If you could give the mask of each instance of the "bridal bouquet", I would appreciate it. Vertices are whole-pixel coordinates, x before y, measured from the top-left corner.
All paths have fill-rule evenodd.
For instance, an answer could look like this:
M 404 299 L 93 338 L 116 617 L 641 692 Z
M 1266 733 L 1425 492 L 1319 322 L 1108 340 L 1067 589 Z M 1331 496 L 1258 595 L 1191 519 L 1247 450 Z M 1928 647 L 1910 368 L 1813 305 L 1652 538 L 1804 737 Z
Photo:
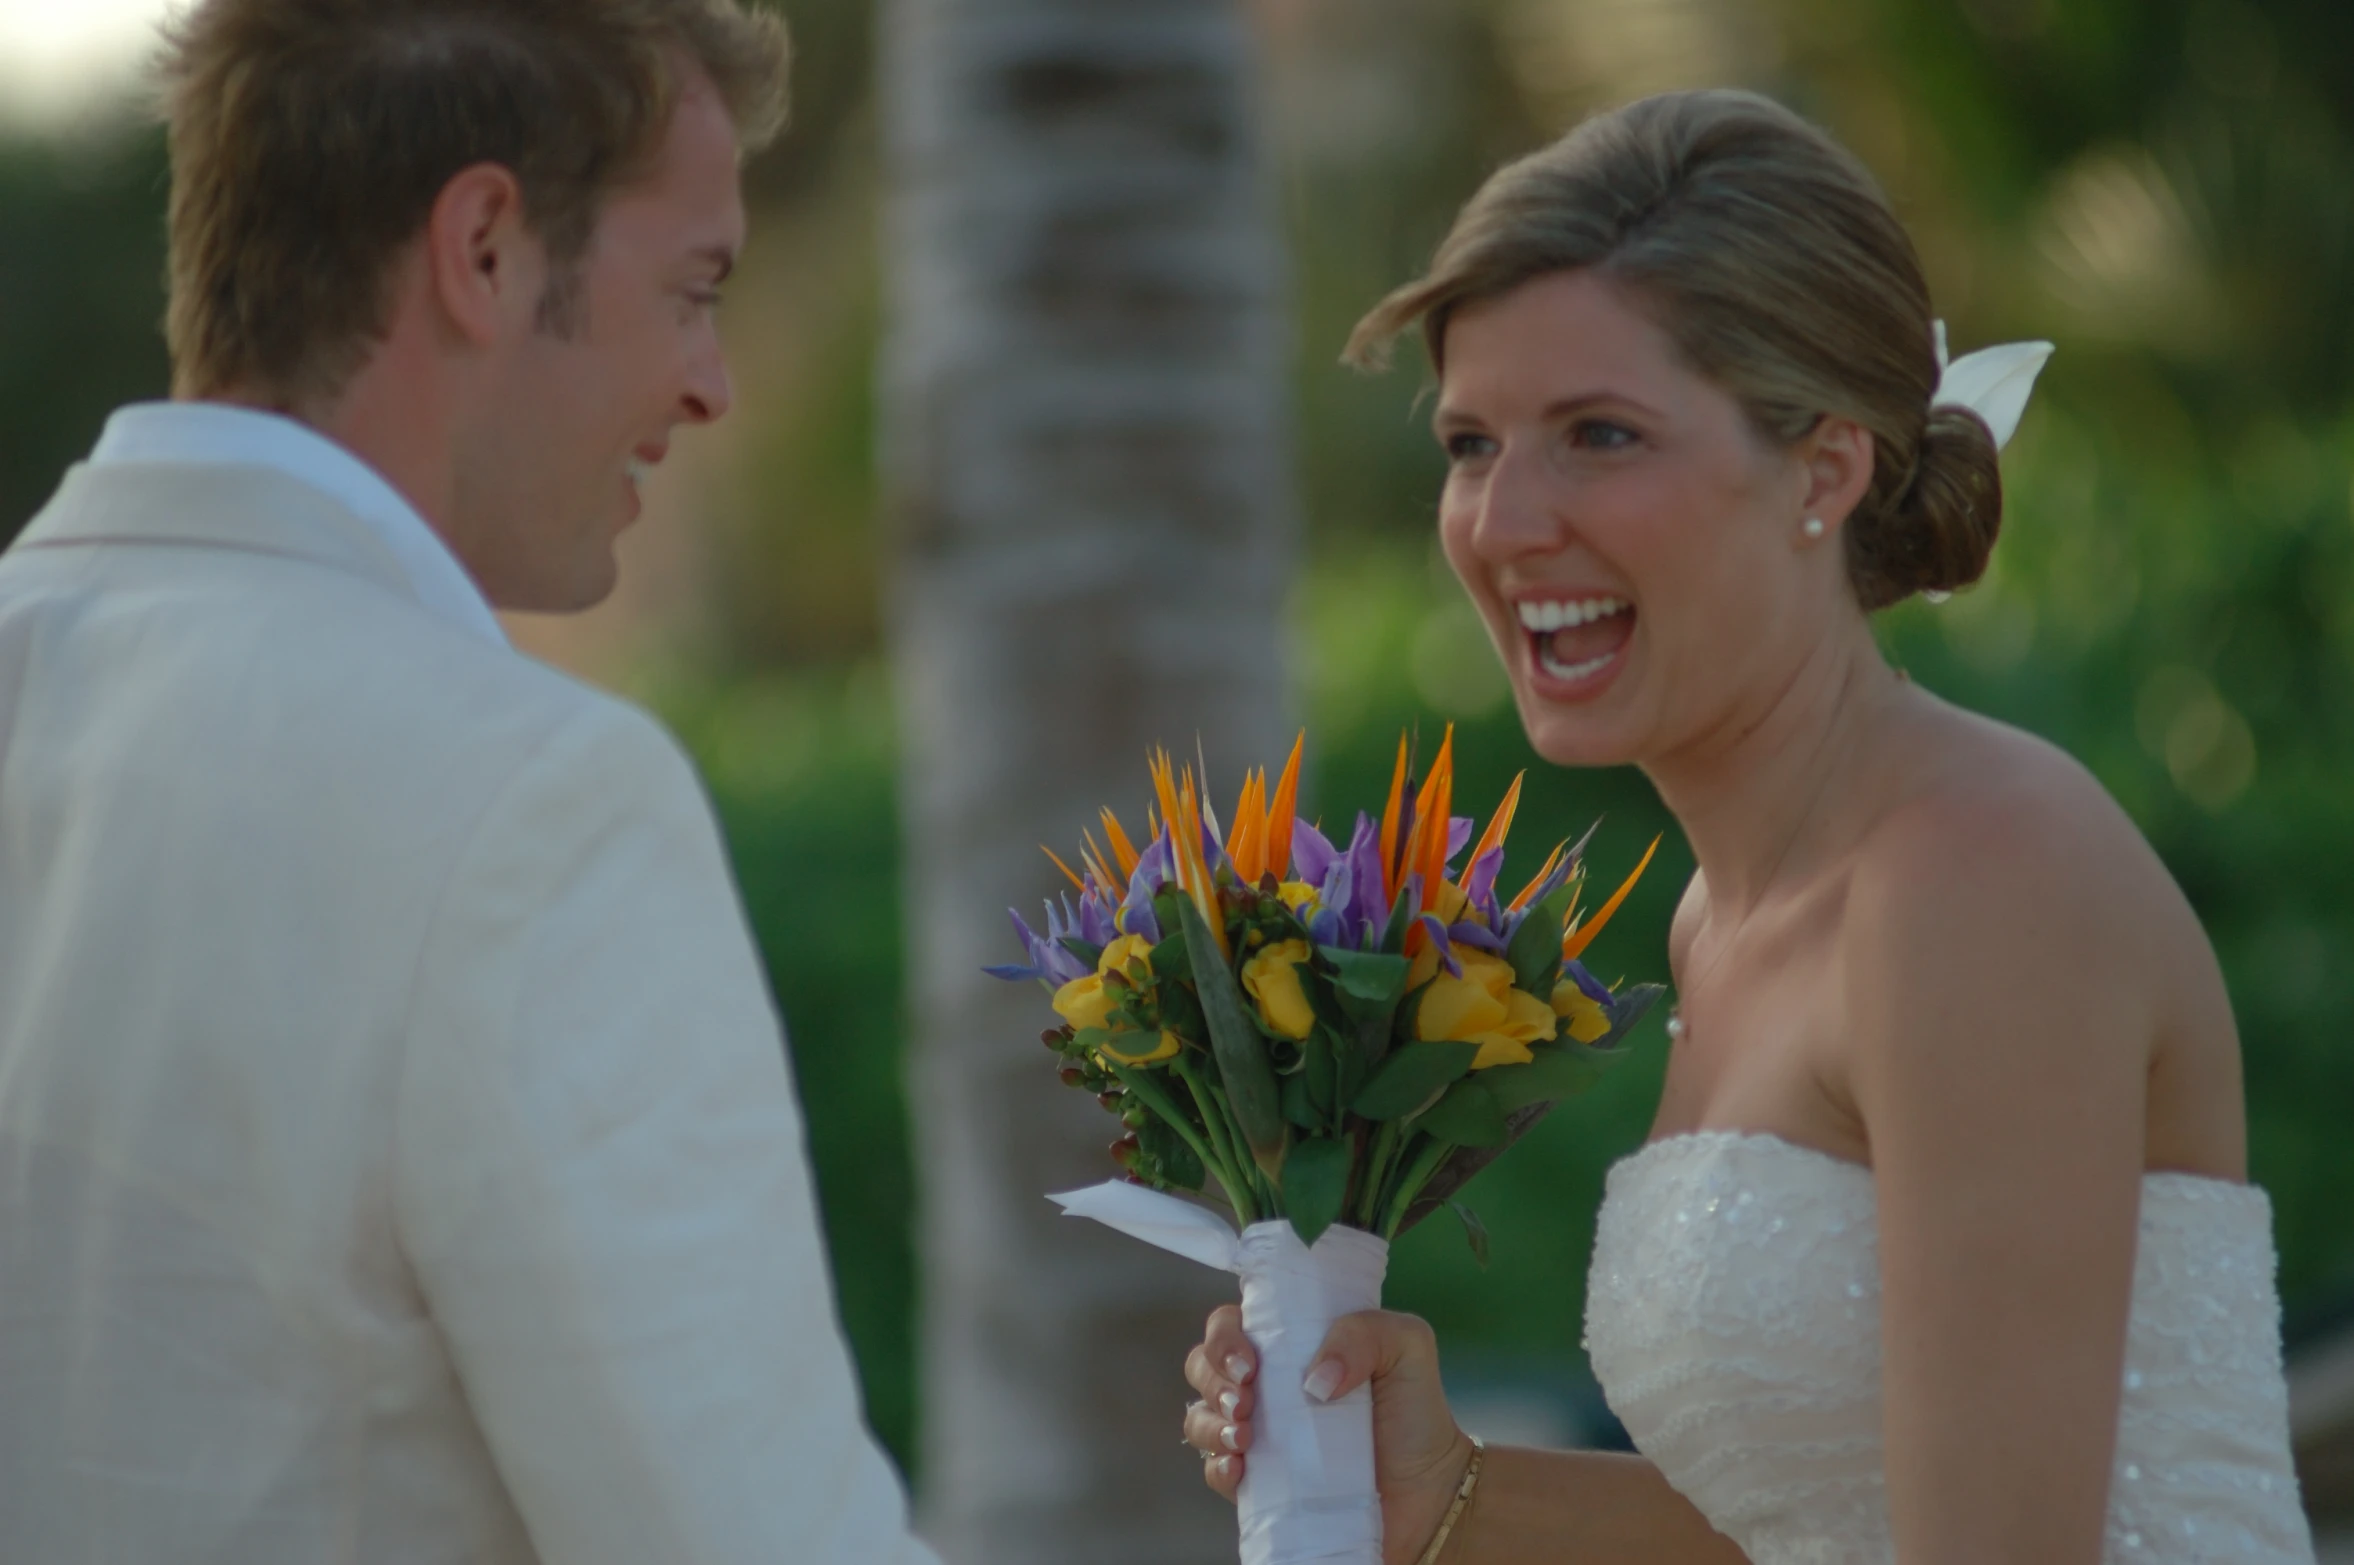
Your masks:
M 1389 1240 L 1444 1204 L 1455 1209 L 1484 1259 L 1485 1233 L 1453 1196 L 1480 1168 L 1623 1054 L 1622 1040 L 1663 991 L 1653 984 L 1613 992 L 1578 960 L 1640 878 L 1652 855 L 1589 916 L 1581 916 L 1585 840 L 1557 846 L 1514 896 L 1502 895 L 1505 844 L 1521 789 L 1517 778 L 1475 841 L 1473 820 L 1454 816 L 1452 729 L 1419 783 L 1404 739 L 1381 818 L 1360 813 L 1344 848 L 1295 815 L 1300 745 L 1270 791 L 1264 770 L 1249 776 L 1225 824 L 1210 809 L 1193 773 L 1156 754 L 1142 850 L 1108 808 L 1073 869 L 1055 857 L 1073 889 L 1047 908 L 1043 933 L 1013 915 L 1029 961 L 989 971 L 1046 985 L 1060 1025 L 1043 1034 L 1067 1083 L 1095 1094 L 1127 1131 L 1112 1147 L 1125 1178 L 1053 1198 L 1069 1211 L 1242 1276 L 1244 1325 L 1262 1354 L 1256 1441 L 1239 1500 L 1246 1565 L 1380 1558 L 1379 1502 L 1373 1487 L 1369 1397 L 1363 1388 L 1329 1406 L 1308 1403 L 1299 1384 L 1332 1319 L 1378 1304 Z M 1235 1225 L 1190 1198 L 1216 1188 Z

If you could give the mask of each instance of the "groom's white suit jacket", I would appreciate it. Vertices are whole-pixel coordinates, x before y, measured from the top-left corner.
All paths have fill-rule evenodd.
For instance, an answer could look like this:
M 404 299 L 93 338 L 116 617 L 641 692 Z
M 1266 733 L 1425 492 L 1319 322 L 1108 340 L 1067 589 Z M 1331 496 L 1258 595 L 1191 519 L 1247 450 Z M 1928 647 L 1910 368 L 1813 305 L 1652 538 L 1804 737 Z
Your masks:
M 155 463 L 80 467 L 0 565 L 0 1560 L 37 1565 L 125 1562 L 708 1565 L 920 1562 L 895 1476 L 865 1428 L 836 1317 L 781 1040 L 704 797 L 677 747 L 645 716 L 429 612 L 396 549 L 330 492 L 268 467 Z

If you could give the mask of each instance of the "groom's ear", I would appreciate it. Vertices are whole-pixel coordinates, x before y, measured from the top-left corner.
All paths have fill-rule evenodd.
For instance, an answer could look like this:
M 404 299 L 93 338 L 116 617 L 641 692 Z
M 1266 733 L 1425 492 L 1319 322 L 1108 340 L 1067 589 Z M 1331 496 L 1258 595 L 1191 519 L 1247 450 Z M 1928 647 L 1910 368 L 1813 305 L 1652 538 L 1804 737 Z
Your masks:
M 503 165 L 485 162 L 463 169 L 446 183 L 431 208 L 421 241 L 427 288 L 447 329 L 467 343 L 482 347 L 530 327 L 545 292 L 548 271 L 546 251 L 526 219 L 522 190 L 514 174 Z
M 1877 447 L 1871 432 L 1853 420 L 1825 414 L 1800 441 L 1795 453 L 1805 470 L 1807 487 L 1802 514 L 1820 518 L 1833 530 L 1840 528 L 1871 488 Z

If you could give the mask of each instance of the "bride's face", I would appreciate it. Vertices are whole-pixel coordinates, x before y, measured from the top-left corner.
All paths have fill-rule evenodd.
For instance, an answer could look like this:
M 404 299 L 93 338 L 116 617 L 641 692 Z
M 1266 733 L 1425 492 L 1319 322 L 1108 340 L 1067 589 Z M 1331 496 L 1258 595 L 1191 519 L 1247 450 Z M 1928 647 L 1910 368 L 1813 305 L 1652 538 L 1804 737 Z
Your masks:
M 1450 460 L 1440 511 L 1444 548 L 1498 646 L 1534 749 L 1559 765 L 1638 764 L 1704 738 L 1712 727 L 1739 722 L 1746 700 L 1802 640 L 1820 634 L 1826 570 L 1837 570 L 1835 534 L 1809 546 L 1801 531 L 1815 483 L 1804 451 L 1778 451 L 1760 438 L 1732 396 L 1685 366 L 1664 334 L 1614 284 L 1584 271 L 1548 275 L 1456 312 L 1448 324 L 1435 431 Z

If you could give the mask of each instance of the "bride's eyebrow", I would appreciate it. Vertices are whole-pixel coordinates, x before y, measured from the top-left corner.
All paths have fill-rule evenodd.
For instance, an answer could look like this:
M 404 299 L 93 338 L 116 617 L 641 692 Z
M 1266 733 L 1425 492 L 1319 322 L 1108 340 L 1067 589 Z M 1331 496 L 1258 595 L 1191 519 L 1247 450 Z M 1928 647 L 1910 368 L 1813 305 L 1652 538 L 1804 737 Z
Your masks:
M 1659 410 L 1637 399 L 1615 391 L 1595 390 L 1557 399 L 1543 407 L 1540 417 L 1544 422 L 1554 422 L 1605 407 L 1627 410 L 1642 416 L 1657 418 L 1665 416 Z M 1477 425 L 1486 422 L 1476 415 L 1453 405 L 1441 403 L 1432 414 L 1432 427 L 1437 430 Z
M 1598 390 L 1557 399 L 1546 406 L 1542 415 L 1547 422 L 1560 420 L 1607 406 L 1634 412 L 1640 416 L 1661 417 L 1660 411 L 1637 399 L 1616 391 Z

